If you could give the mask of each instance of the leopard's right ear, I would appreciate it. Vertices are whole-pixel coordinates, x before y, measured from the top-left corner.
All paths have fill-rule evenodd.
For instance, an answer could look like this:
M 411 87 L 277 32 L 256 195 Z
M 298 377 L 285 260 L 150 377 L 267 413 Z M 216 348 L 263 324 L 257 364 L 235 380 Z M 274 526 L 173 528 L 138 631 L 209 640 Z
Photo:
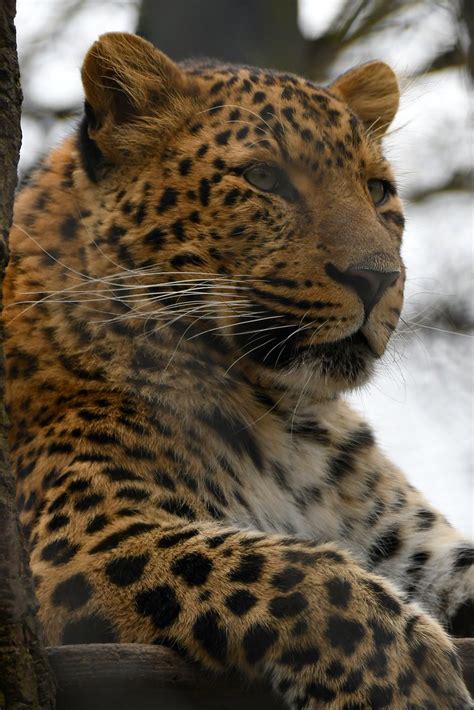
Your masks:
M 135 143 L 129 129 L 140 124 L 157 128 L 165 134 L 167 125 L 176 121 L 192 93 L 189 79 L 174 62 L 145 40 L 135 35 L 127 33 L 108 33 L 101 36 L 88 51 L 82 67 L 82 79 L 85 92 L 87 133 L 104 155 L 110 160 L 116 159 L 124 146 Z
M 359 118 L 375 139 L 379 139 L 383 136 L 396 115 L 399 106 L 400 96 L 400 90 L 397 78 L 393 70 L 384 62 L 375 60 L 356 67 L 348 71 L 338 78 L 330 85 L 330 89 L 339 97 L 343 99 Z

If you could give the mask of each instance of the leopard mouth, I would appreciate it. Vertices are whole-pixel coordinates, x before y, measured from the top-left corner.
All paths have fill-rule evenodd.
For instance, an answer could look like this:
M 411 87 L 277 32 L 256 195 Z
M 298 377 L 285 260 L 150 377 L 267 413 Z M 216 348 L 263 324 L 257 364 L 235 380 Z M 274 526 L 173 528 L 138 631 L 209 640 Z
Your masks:
M 354 347 L 358 347 L 367 348 L 372 351 L 372 349 L 368 340 L 362 328 L 350 336 L 348 336 L 341 341 L 346 342 L 350 345 Z
M 314 345 L 308 350 L 317 357 L 332 358 L 336 361 L 346 358 L 350 359 L 360 357 L 371 359 L 378 356 L 376 352 L 371 345 L 362 328 L 352 334 L 336 341 Z
M 350 336 L 344 338 L 342 342 L 348 341 L 347 344 L 350 347 L 361 349 L 362 351 L 366 351 L 375 357 L 379 357 L 379 354 L 375 348 L 368 335 L 364 324 L 360 329 Z
M 370 342 L 361 328 L 349 336 L 333 342 L 314 345 L 303 357 L 302 362 L 314 362 L 323 380 L 327 383 L 332 383 L 339 388 L 350 389 L 361 385 L 370 377 L 375 359 L 378 355 L 371 346 Z
M 266 368 L 281 370 L 298 367 L 298 365 L 319 365 L 325 375 L 334 374 L 344 379 L 344 372 L 348 372 L 348 377 L 351 381 L 355 372 L 364 372 L 370 370 L 370 363 L 379 355 L 371 342 L 369 329 L 364 325 L 352 334 L 333 342 L 306 344 L 307 333 L 301 333 L 300 324 L 296 324 L 288 321 L 272 328 L 267 334 L 255 335 L 255 330 L 248 331 L 248 326 L 244 323 L 242 328 L 238 322 L 234 328 L 234 335 L 240 350 L 245 357 Z

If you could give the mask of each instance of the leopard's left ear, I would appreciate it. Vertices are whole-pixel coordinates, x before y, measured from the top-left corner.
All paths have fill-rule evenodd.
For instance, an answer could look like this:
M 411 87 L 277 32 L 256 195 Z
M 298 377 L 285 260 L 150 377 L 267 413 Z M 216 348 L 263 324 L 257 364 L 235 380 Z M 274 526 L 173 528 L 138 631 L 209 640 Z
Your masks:
M 349 70 L 334 81 L 329 88 L 334 93 L 347 103 L 352 110 L 362 121 L 367 129 L 380 138 L 386 131 L 395 116 L 399 106 L 400 92 L 398 81 L 396 75 L 388 65 L 380 61 L 372 61 Z
M 173 129 L 191 103 L 192 86 L 189 79 L 174 62 L 148 42 L 136 35 L 125 33 L 109 33 L 103 35 L 92 45 L 85 58 L 82 68 L 82 78 L 85 94 L 85 119 L 83 125 L 83 133 L 86 139 L 90 140 L 112 164 L 131 152 L 143 153 L 146 149 L 146 140 L 157 136 L 164 140 L 169 129 Z

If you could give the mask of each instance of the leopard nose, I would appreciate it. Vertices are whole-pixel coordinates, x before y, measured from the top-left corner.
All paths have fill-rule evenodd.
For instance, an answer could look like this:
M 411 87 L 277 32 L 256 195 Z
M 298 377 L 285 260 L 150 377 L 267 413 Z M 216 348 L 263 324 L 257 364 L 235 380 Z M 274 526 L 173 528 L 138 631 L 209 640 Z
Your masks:
M 326 273 L 336 281 L 351 288 L 357 293 L 363 304 L 366 319 L 374 307 L 380 300 L 387 289 L 395 283 L 400 274 L 400 271 L 392 271 L 388 272 L 376 270 L 351 267 L 344 271 L 340 271 L 337 267 L 332 264 L 326 264 Z

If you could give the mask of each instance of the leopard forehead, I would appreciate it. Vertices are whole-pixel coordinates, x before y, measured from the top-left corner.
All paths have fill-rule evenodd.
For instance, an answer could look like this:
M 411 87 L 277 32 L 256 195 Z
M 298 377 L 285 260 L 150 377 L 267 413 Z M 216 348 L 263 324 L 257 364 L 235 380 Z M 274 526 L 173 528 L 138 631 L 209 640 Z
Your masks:
M 150 150 L 138 151 L 138 165 L 156 165 L 157 161 L 180 160 L 178 172 L 165 172 L 166 180 L 178 182 L 189 174 L 192 168 L 215 169 L 206 178 L 215 184 L 220 180 L 215 171 L 222 170 L 231 162 L 236 168 L 251 162 L 275 162 L 285 166 L 287 170 L 297 169 L 309 177 L 313 184 L 322 182 L 330 175 L 335 176 L 337 185 L 342 176 L 355 186 L 365 177 L 377 174 L 394 179 L 390 167 L 382 155 L 380 141 L 372 140 L 363 123 L 345 102 L 331 91 L 302 78 L 290 74 L 238 66 L 198 65 L 185 63 L 182 67 L 197 91 L 192 111 L 176 117 L 173 129 L 164 146 L 157 146 L 153 130 L 147 138 L 147 124 L 140 124 L 137 139 L 144 147 L 151 136 Z
M 252 150 L 256 155 L 264 157 L 273 154 L 274 159 L 300 164 L 314 172 L 334 167 L 342 168 L 345 163 L 355 158 L 354 150 L 359 154 L 364 140 L 364 149 L 369 149 L 360 121 L 344 102 L 329 91 L 296 76 L 247 68 L 215 68 L 211 72 L 209 67 L 192 69 L 190 74 L 197 77 L 207 107 L 197 113 L 189 126 L 192 135 L 206 135 L 225 153 L 233 148 L 236 155 Z M 355 160 L 358 170 L 366 166 L 362 157 Z M 373 146 L 372 151 L 374 159 L 380 159 L 379 151 Z

